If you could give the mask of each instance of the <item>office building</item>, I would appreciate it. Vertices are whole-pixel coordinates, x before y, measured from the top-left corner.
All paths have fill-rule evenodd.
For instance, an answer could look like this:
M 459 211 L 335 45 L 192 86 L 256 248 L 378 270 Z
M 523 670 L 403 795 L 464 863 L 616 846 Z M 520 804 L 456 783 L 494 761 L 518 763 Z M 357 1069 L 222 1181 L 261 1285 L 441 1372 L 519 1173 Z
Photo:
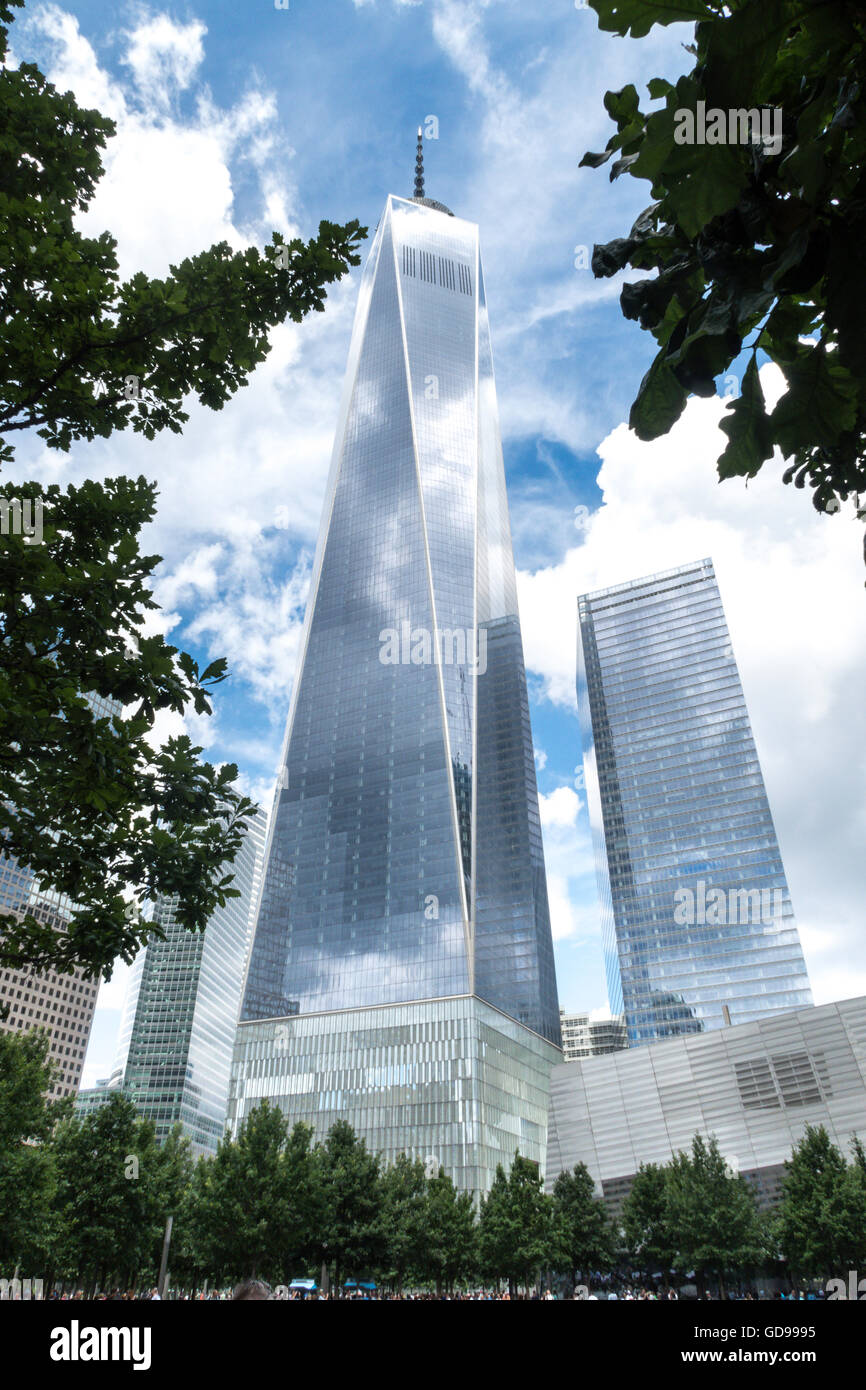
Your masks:
M 253 821 L 230 871 L 240 895 L 214 911 L 203 933 L 190 932 L 174 920 L 175 899 L 159 897 L 153 907 L 153 920 L 164 929 L 164 939 L 150 938 L 133 963 L 126 994 L 115 1069 L 110 1079 L 87 1093 L 79 1109 L 92 1109 L 118 1088 L 134 1103 L 141 1116 L 154 1122 L 159 1142 L 179 1122 L 195 1154 L 214 1152 L 225 1131 L 231 1060 L 244 974 L 260 886 L 267 817 L 261 811 Z
M 590 1056 L 602 1055 L 628 1047 L 627 1029 L 623 1015 L 605 1019 L 593 1020 L 589 1013 L 569 1013 L 561 1008 L 560 1016 L 563 1056 L 564 1061 L 571 1061 Z
M 610 1008 L 625 1015 L 630 1046 L 768 1017 L 811 1004 L 811 994 L 790 896 L 738 671 L 712 563 L 709 559 L 582 596 L 579 600 L 578 696 L 584 747 L 585 784 L 596 855 Z
M 544 1164 L 549 1066 L 560 1057 L 559 1019 L 527 695 L 478 228 L 425 196 L 420 182 L 412 199 L 389 196 L 363 273 L 285 748 L 285 774 L 277 799 L 237 1041 L 231 1109 L 235 1127 L 263 1097 L 314 1127 L 318 1139 L 343 1118 L 390 1162 L 402 1150 L 444 1167 L 461 1190 L 486 1191 L 500 1161 L 509 1165 L 516 1149 Z

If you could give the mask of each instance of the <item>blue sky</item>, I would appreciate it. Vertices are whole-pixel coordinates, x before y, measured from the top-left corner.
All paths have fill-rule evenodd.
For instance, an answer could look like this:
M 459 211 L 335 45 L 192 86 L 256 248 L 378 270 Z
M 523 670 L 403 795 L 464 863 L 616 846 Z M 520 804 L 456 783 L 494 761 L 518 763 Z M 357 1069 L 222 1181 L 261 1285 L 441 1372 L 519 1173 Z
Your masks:
M 309 236 L 321 218 L 375 226 L 388 193 L 411 193 L 416 126 L 435 115 L 440 138 L 425 141 L 427 193 L 480 224 L 516 553 L 561 1000 L 567 1007 L 605 1010 L 606 996 L 586 811 L 574 775 L 581 747 L 573 699 L 576 594 L 712 554 L 719 577 L 818 1002 L 866 991 L 866 954 L 862 934 L 862 692 L 864 680 L 858 523 L 850 516 L 818 517 L 802 494 L 781 487 L 779 459 L 752 486 L 715 482 L 721 400 L 693 401 L 670 437 L 641 445 L 623 423 L 654 344 L 618 310 L 619 280 L 599 282 L 575 265 L 577 248 L 623 234 L 649 200 L 648 185 L 577 167 L 584 150 L 602 148 L 612 129 L 601 102 L 606 89 L 686 70 L 689 29 L 681 25 L 632 42 L 599 33 L 594 13 L 565 0 L 534 7 L 515 0 L 292 0 L 285 11 L 268 0 L 141 6 L 70 0 L 60 5 L 29 5 L 11 34 L 14 58 L 36 60 L 55 82 L 118 120 L 104 181 L 82 225 L 117 236 L 122 273 L 164 273 L 170 262 L 220 240 L 264 246 L 273 230 Z M 47 482 L 141 472 L 160 481 L 160 511 L 146 545 L 164 556 L 157 587 L 163 631 L 204 661 L 225 654 L 233 675 L 219 693 L 214 720 L 187 722 L 213 761 L 237 761 L 246 787 L 269 805 L 297 651 L 358 282 L 357 271 L 333 291 L 323 316 L 273 333 L 273 353 L 248 387 L 218 416 L 193 406 L 185 436 L 148 443 L 126 435 L 53 456 L 32 438 L 19 449 L 18 470 Z M 109 1071 L 125 972 L 119 969 L 101 994 L 84 1080 Z M 768 367 L 764 389 L 779 392 Z M 158 732 L 180 731 L 173 717 Z

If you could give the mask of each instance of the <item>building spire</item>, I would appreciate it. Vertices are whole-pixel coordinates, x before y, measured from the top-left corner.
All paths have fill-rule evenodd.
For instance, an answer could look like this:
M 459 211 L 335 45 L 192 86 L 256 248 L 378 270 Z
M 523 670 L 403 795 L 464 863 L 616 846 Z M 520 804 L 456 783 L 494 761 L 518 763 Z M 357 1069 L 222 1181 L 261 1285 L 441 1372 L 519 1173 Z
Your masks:
M 424 193 L 423 140 L 422 133 L 422 129 L 419 125 L 418 130 L 416 154 L 414 196 L 416 198 L 424 198 Z
M 423 130 L 419 125 L 417 136 L 414 191 L 412 201 L 449 216 L 455 215 L 445 205 L 425 196 L 424 162 L 423 145 Z

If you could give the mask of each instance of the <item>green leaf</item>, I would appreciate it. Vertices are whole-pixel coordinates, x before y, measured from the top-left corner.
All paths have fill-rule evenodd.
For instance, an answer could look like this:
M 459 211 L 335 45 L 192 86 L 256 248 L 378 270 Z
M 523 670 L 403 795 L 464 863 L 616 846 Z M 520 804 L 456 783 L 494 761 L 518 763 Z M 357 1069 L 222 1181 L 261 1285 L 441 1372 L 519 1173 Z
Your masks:
M 594 245 L 591 263 L 593 274 L 598 278 L 609 277 L 621 270 L 628 264 L 629 255 L 634 244 L 631 238 L 618 238 L 608 243 Z
M 669 93 L 673 93 L 675 89 L 671 83 L 666 79 L 655 77 L 649 80 L 647 87 L 650 95 L 652 99 L 658 99 L 666 97 Z
M 636 398 L 630 410 L 629 424 L 640 440 L 649 441 L 666 433 L 681 415 L 688 395 L 666 362 L 665 355 L 662 351 L 656 357 L 642 381 Z
M 750 173 L 747 152 L 737 145 L 685 146 L 676 147 L 666 165 L 665 178 L 668 185 L 666 203 L 688 237 L 695 237 L 714 218 L 734 207 L 748 182 Z
M 579 167 L 588 167 L 595 168 L 599 167 L 608 161 L 616 150 L 612 147 L 600 153 L 596 153 L 588 152 L 584 154 L 579 163 Z
M 645 36 L 655 24 L 667 25 L 673 23 L 695 21 L 711 17 L 713 13 L 711 6 L 701 0 L 590 0 L 590 4 L 598 16 L 600 29 L 638 38 Z
M 801 348 L 798 358 L 784 368 L 789 388 L 779 401 L 770 418 L 775 439 L 786 456 L 792 456 L 801 448 L 804 436 L 814 439 L 821 446 L 835 446 L 843 432 L 852 429 L 856 418 L 857 389 L 847 370 L 835 363 L 821 345 L 811 348 Z
M 615 120 L 620 128 L 630 123 L 638 113 L 639 103 L 637 90 L 633 84 L 629 84 L 618 91 L 609 91 L 605 93 L 604 100 L 605 108 L 610 116 Z
M 718 472 L 721 479 L 736 476 L 755 477 L 762 465 L 773 453 L 773 431 L 765 409 L 765 402 L 755 357 L 753 355 L 744 375 L 741 393 L 720 423 L 720 427 L 730 440 L 718 461 Z

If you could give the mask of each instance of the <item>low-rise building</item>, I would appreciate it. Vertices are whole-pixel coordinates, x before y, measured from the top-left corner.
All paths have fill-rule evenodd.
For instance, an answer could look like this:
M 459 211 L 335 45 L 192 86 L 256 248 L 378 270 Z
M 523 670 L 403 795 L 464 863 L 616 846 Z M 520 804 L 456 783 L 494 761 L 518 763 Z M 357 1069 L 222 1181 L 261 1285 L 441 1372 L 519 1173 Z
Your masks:
M 855 1135 L 866 1143 L 866 996 L 695 1035 L 685 1035 L 639 1048 L 558 1064 L 552 1070 L 546 1177 L 549 1188 L 560 1172 L 584 1162 L 613 1215 L 617 1215 L 641 1163 L 667 1164 L 678 1151 L 689 1151 L 695 1133 L 715 1137 L 730 1166 L 752 1182 L 763 1207 L 776 1200 L 786 1161 L 808 1126 L 822 1126 L 847 1157 Z

